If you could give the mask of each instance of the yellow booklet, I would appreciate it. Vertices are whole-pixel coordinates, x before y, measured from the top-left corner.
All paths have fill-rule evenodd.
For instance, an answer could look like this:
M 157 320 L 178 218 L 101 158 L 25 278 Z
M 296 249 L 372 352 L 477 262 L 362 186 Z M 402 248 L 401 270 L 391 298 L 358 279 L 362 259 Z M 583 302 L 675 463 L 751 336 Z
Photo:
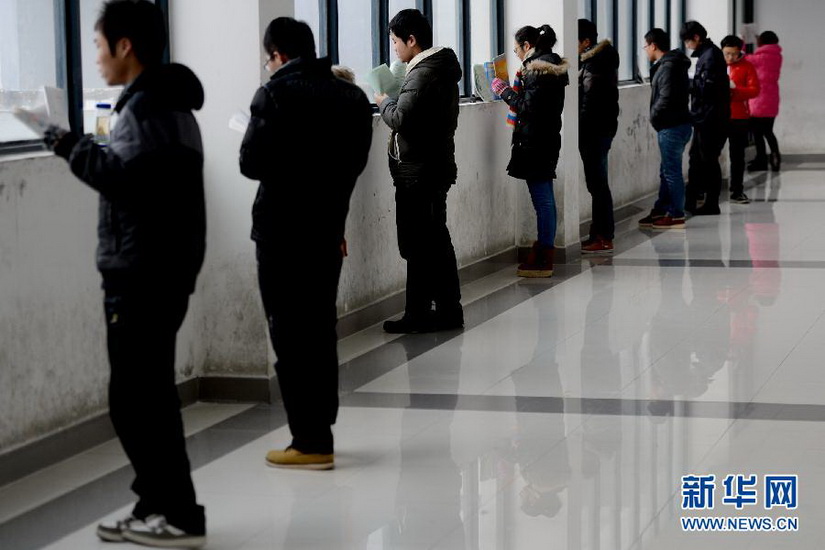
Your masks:
M 495 76 L 501 79 L 509 82 L 509 72 L 508 70 L 506 54 L 500 54 L 493 59 L 493 63 L 495 71 Z

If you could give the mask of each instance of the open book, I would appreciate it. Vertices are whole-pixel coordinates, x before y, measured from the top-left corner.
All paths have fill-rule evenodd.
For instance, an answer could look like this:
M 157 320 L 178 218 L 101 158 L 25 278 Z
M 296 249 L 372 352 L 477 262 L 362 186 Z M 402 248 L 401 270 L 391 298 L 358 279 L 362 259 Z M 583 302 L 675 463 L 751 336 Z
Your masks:
M 366 81 L 373 89 L 377 93 L 385 94 L 392 98 L 397 98 L 400 92 L 406 73 L 406 64 L 395 60 L 389 67 L 385 64 L 380 65 L 372 70 L 366 77 Z
M 40 89 L 43 94 L 44 102 L 36 107 L 31 109 L 27 109 L 19 107 L 14 108 L 13 115 L 36 134 L 42 137 L 50 126 L 55 125 L 64 128 L 69 128 L 68 115 L 66 109 L 66 97 L 64 91 L 53 87 L 46 86 Z

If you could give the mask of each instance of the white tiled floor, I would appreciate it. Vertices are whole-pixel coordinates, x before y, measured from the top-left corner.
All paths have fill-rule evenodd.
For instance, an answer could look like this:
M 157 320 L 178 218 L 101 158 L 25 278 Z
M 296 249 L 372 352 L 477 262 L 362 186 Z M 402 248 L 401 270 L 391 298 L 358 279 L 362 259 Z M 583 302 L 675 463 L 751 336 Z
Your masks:
M 825 422 L 825 284 L 825 258 L 822 171 L 767 173 L 768 184 L 748 192 L 755 198 L 770 196 L 778 201 L 724 206 L 723 216 L 688 220 L 688 229 L 659 235 L 616 255 L 615 264 L 594 266 L 408 361 L 355 390 L 362 396 L 391 393 L 405 403 L 403 394 L 427 394 L 433 409 L 342 406 L 336 428 L 336 469 L 330 472 L 271 471 L 262 463 L 266 451 L 289 443 L 287 428 L 273 431 L 194 471 L 199 497 L 207 508 L 210 550 L 351 549 L 529 550 L 548 547 L 570 550 L 729 550 L 820 549 L 825 536 Z M 766 511 L 761 504 L 741 512 L 722 504 L 710 513 L 681 511 L 681 475 L 714 474 L 720 482 L 715 499 L 721 500 L 721 481 L 727 474 L 799 474 L 799 509 Z M 454 409 L 449 395 L 489 396 L 506 403 L 510 397 L 564 397 L 573 402 L 624 403 L 621 414 L 549 413 L 539 406 L 531 412 Z M 794 533 L 691 533 L 681 531 L 680 516 L 797 516 L 800 530 Z M 404 358 L 404 342 L 372 328 L 341 342 L 342 361 L 382 346 L 395 346 Z M 726 418 L 741 403 L 772 410 L 771 404 L 799 405 L 798 419 L 782 421 Z M 94 522 L 66 535 L 47 548 L 55 550 L 110 548 L 94 538 Z M 514 282 L 511 273 L 500 272 L 464 291 L 468 302 Z M 693 416 L 686 401 L 723 413 Z M 29 490 L 35 497 L 50 478 L 33 476 Z M 84 469 L 83 458 L 63 466 L 65 472 Z M 0 503 L 18 496 L 0 492 Z

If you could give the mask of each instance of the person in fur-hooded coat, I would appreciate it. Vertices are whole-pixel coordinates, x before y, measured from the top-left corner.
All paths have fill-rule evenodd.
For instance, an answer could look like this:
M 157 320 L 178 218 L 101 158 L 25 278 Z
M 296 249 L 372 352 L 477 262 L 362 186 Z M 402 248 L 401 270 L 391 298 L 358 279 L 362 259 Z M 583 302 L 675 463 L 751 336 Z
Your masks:
M 511 158 L 507 168 L 509 176 L 526 181 L 537 216 L 537 238 L 525 263 L 518 266 L 517 275 L 525 277 L 550 277 L 553 273 L 554 245 L 556 230 L 556 210 L 553 187 L 561 145 L 562 112 L 565 98 L 565 88 L 568 84 L 568 62 L 551 51 L 557 40 L 555 32 L 548 24 L 537 28 L 525 25 L 515 33 L 514 51 L 522 63 L 512 87 L 499 78 L 494 79 L 491 89 L 509 105 L 508 123 L 513 126 Z
M 599 42 L 596 25 L 586 19 L 579 19 L 578 24 L 579 60 L 579 149 L 583 164 L 587 189 L 592 198 L 592 222 L 589 229 L 589 236 L 582 244 L 582 253 L 602 254 L 613 252 L 614 226 L 613 202 L 608 176 L 608 155 L 618 128 L 619 101 L 618 84 L 619 53 L 609 40 Z

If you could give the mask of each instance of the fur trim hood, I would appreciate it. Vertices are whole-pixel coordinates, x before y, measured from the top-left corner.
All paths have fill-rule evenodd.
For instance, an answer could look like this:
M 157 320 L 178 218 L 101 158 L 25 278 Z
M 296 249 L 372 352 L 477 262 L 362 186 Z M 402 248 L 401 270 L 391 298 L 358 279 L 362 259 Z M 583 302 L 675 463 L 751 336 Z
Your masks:
M 558 64 L 553 63 L 546 59 L 542 59 L 542 55 L 534 50 L 530 50 L 527 55 L 528 59 L 524 64 L 523 74 L 532 73 L 543 75 L 560 76 L 564 75 L 568 72 L 569 64 L 567 58 L 561 58 Z M 535 57 L 530 58 L 531 55 Z
M 594 47 L 584 52 L 580 56 L 580 61 L 584 62 L 592 58 L 602 52 L 608 47 L 612 46 L 610 39 L 605 39 L 598 44 Z

